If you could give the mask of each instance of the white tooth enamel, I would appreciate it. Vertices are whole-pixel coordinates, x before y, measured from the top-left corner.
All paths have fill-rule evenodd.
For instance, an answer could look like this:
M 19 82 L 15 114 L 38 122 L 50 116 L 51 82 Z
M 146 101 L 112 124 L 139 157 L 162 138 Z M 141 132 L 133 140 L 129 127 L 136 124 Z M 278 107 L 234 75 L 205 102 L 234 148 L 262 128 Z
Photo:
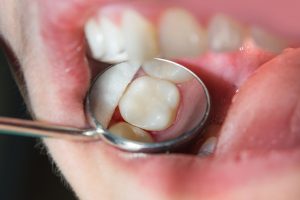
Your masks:
M 174 66 L 174 64 L 169 63 L 165 62 L 163 63 L 157 60 L 152 60 L 144 63 L 142 67 L 145 72 L 149 75 L 156 78 L 168 80 L 175 83 L 180 83 L 185 82 L 192 79 L 193 77 L 189 72 L 182 68 L 178 66 Z
M 177 112 L 177 108 L 179 104 L 180 98 L 179 91 L 175 84 L 165 80 L 162 80 L 146 76 L 138 78 L 131 83 L 121 99 L 119 105 L 120 112 L 125 121 L 138 127 L 142 128 L 146 130 L 151 130 L 156 131 L 163 130 L 167 128 L 174 122 Z
M 214 151 L 216 146 L 217 140 L 217 138 L 215 137 L 209 137 L 200 148 L 198 155 L 201 156 L 206 156 L 211 155 Z
M 116 124 L 115 124 L 111 127 L 109 129 L 110 132 L 114 134 L 130 140 L 142 142 L 153 142 L 153 140 L 150 134 L 143 130 L 139 128 L 129 124 L 125 122 L 121 122 Z
M 237 50 L 241 47 L 245 36 L 245 32 L 243 28 L 239 23 L 232 19 L 226 16 L 222 15 L 217 15 L 212 18 L 212 19 L 209 24 L 208 29 L 209 46 L 211 50 L 218 52 L 232 51 Z
M 103 58 L 101 59 L 104 61 L 110 61 L 112 60 L 117 61 L 121 61 L 127 59 L 127 55 L 125 51 L 124 40 L 124 39 L 119 28 L 110 20 L 106 17 L 104 15 L 101 19 L 101 26 L 103 31 L 105 50 L 105 54 Z
M 132 10 L 127 10 L 123 12 L 122 21 L 122 29 L 125 40 L 125 48 L 127 53 L 130 60 L 143 61 L 158 56 L 158 48 L 156 36 L 154 27 L 144 18 L 138 13 Z
M 207 42 L 207 38 L 205 30 L 201 26 L 191 14 L 184 10 L 176 8 L 172 8 L 164 12 L 160 19 L 159 30 L 159 35 L 162 55 L 169 58 L 188 56 L 190 57 L 199 55 L 206 50 Z
M 126 88 L 131 81 L 138 70 L 139 69 L 139 65 L 130 64 L 126 63 L 122 63 L 118 65 L 109 69 L 102 74 L 97 80 L 91 93 L 91 107 L 95 114 L 96 118 L 102 125 L 105 129 L 107 127 L 116 108 Z
M 94 19 L 90 19 L 85 25 L 84 29 L 86 38 L 91 51 L 92 56 L 96 59 L 100 59 L 104 54 L 105 53 L 104 40 L 103 31 L 99 23 Z
M 287 42 L 283 39 L 274 35 L 273 35 L 262 29 L 254 26 L 255 27 L 251 27 L 251 36 L 256 44 L 260 47 L 268 51 L 270 51 L 274 53 L 279 53 L 284 49 L 288 47 L 288 46 Z

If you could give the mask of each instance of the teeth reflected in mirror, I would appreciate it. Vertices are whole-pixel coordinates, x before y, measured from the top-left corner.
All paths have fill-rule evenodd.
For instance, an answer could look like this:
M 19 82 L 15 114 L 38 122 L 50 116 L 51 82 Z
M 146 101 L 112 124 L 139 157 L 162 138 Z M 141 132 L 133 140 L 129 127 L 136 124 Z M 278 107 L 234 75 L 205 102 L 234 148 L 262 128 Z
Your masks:
M 180 136 L 188 132 L 198 130 L 203 120 L 205 121 L 209 104 L 206 91 L 199 78 L 190 71 L 177 63 L 161 59 L 153 59 L 141 65 L 125 62 L 113 66 L 97 77 L 90 91 L 89 105 L 94 117 L 101 126 L 108 129 L 111 133 L 127 139 L 142 142 L 161 142 L 170 140 Z
M 141 142 L 146 142 L 150 143 L 153 142 L 151 135 L 142 129 L 134 126 L 128 123 L 124 122 L 120 122 L 115 124 L 109 128 L 109 131 L 114 134 L 130 140 Z

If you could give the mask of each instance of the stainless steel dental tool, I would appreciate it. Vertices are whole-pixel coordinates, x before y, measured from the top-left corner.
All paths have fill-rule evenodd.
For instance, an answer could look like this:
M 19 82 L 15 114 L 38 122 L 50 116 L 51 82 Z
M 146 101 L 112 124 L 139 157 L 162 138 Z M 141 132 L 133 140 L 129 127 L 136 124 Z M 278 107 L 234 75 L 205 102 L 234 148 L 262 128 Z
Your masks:
M 130 62 L 123 62 L 112 66 L 102 73 L 97 76 L 90 87 L 86 97 L 86 102 L 85 106 L 86 114 L 91 126 L 89 129 L 81 129 L 51 124 L 43 122 L 0 117 L 0 133 L 6 134 L 44 138 L 50 137 L 64 139 L 82 141 L 95 141 L 100 139 L 120 149 L 131 152 L 142 152 L 147 153 L 162 152 L 166 152 L 186 144 L 201 134 L 201 130 L 204 126 L 210 112 L 210 97 L 207 89 L 202 80 L 191 71 L 180 64 L 164 59 L 156 58 L 141 64 Z M 151 127 L 141 125 L 130 120 L 138 115 L 133 114 L 123 113 L 121 102 L 125 95 L 129 91 L 132 84 L 144 77 L 158 84 L 161 80 L 164 84 L 170 85 L 178 91 L 180 99 L 179 103 L 174 106 L 174 115 L 171 122 L 163 129 L 157 130 Z M 118 122 L 126 123 L 129 127 L 133 127 L 133 133 L 136 134 L 135 130 L 138 130 L 137 136 L 139 137 L 140 132 L 146 133 L 152 138 L 151 142 L 145 142 L 127 137 L 126 128 L 125 133 L 113 132 L 111 127 Z M 141 121 L 143 117 L 147 116 L 147 113 L 139 113 L 139 117 L 137 121 Z M 161 87 L 152 88 L 149 91 L 157 90 L 161 91 Z M 139 108 L 147 108 L 148 105 L 143 105 Z M 149 99 L 150 103 L 154 96 L 152 95 Z M 167 101 L 174 102 L 170 97 Z M 167 135 L 165 138 L 163 134 Z M 125 110 L 128 110 L 126 106 Z

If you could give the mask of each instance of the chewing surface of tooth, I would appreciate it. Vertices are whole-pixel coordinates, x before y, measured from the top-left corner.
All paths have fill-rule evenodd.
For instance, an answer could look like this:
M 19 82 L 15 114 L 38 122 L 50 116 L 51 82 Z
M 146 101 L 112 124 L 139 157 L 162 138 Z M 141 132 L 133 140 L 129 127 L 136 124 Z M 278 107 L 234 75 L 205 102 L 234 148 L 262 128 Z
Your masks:
M 159 61 L 155 60 L 150 60 L 152 61 L 145 62 L 142 67 L 145 72 L 149 75 L 156 78 L 168 80 L 175 83 L 180 83 L 185 82 L 192 79 L 194 77 L 188 71 L 182 68 L 171 63 L 163 62 L 163 63 Z
M 177 108 L 180 100 L 180 96 L 179 91 L 175 84 L 165 80 L 162 80 L 146 76 L 138 78 L 131 83 L 121 99 L 119 104 L 120 112 L 125 121 L 138 127 L 142 128 L 146 130 L 156 131 L 163 130 L 167 128 L 174 122 L 177 112 Z
M 209 46 L 211 50 L 218 52 L 222 52 L 238 50 L 242 45 L 243 41 L 245 37 L 245 32 L 242 26 L 232 19 L 226 16 L 222 15 L 218 15 L 213 17 L 208 26 L 208 36 Z
M 85 25 L 84 29 L 86 38 L 92 55 L 94 59 L 99 59 L 104 55 L 105 51 L 104 42 L 104 38 L 103 31 L 99 23 L 94 19 L 90 19 Z
M 159 35 L 162 55 L 169 58 L 188 56 L 189 57 L 196 56 L 200 54 L 206 50 L 207 39 L 205 30 L 197 22 L 195 18 L 190 14 L 186 11 L 182 9 L 173 8 L 165 11 L 161 17 L 159 27 Z
M 201 147 L 198 153 L 199 156 L 206 156 L 211 155 L 214 151 L 216 146 L 217 140 L 217 138 L 215 137 L 209 137 L 204 143 Z
M 139 128 L 129 124 L 125 122 L 121 122 L 116 124 L 115 124 L 109 128 L 109 131 L 113 134 L 117 135 L 130 140 L 141 142 L 153 142 L 153 140 L 150 134 L 143 130 Z
M 260 47 L 268 51 L 275 53 L 279 53 L 284 49 L 288 47 L 288 45 L 286 41 L 285 41 L 281 38 L 277 37 L 258 27 L 254 27 L 256 26 L 252 27 L 251 28 L 250 30 L 251 36 L 256 44 Z
M 107 127 L 116 108 L 126 88 L 133 78 L 135 74 L 139 69 L 139 65 L 130 64 L 126 63 L 122 63 L 114 67 L 110 68 L 101 75 L 97 80 L 95 84 L 91 93 L 91 108 L 94 113 L 96 118 L 102 125 L 105 129 Z
M 112 60 L 117 61 L 121 61 L 127 59 L 127 56 L 125 50 L 124 43 L 124 39 L 121 34 L 120 29 L 110 20 L 106 17 L 102 17 L 101 20 L 101 26 L 103 31 L 105 50 L 105 54 L 103 58 L 101 58 L 105 61 L 109 61 Z
M 122 21 L 122 31 L 125 39 L 125 47 L 127 55 L 130 60 L 143 61 L 157 56 L 159 52 L 158 51 L 158 47 L 157 40 L 155 32 L 154 26 L 144 18 L 138 13 L 132 10 L 127 10 L 123 12 Z

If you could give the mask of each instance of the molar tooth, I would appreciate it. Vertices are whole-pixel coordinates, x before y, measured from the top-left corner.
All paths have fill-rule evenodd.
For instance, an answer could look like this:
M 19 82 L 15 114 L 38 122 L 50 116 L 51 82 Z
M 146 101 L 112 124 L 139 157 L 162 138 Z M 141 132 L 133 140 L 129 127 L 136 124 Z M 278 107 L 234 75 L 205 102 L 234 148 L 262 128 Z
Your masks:
M 116 124 L 115 124 L 109 128 L 109 131 L 113 134 L 117 135 L 130 140 L 141 142 L 153 142 L 153 140 L 150 134 L 143 130 L 139 128 L 129 124 L 125 122 L 121 122 Z
M 174 8 L 168 10 L 164 12 L 160 20 L 159 30 L 159 34 L 162 54 L 166 57 L 182 57 L 186 56 L 190 57 L 197 56 L 206 50 L 207 42 L 206 32 L 204 30 L 201 26 L 192 15 L 183 9 Z
M 198 156 L 202 156 L 203 157 L 211 155 L 214 151 L 216 146 L 217 140 L 217 138 L 215 137 L 209 137 L 202 145 L 200 148 L 199 153 L 198 151 Z
M 174 64 L 163 62 L 165 63 L 162 63 L 156 60 L 150 60 L 152 61 L 145 62 L 142 67 L 145 72 L 149 75 L 156 78 L 168 80 L 175 83 L 180 83 L 185 82 L 192 79 L 193 77 L 189 72 L 184 69 L 180 67 L 174 66 Z
M 237 50 L 242 46 L 243 41 L 245 37 L 245 31 L 241 25 L 239 23 L 232 19 L 226 16 L 222 15 L 217 15 L 212 18 L 212 19 L 209 24 L 208 29 L 209 46 L 211 50 L 218 52 L 232 51 Z
M 158 47 L 154 26 L 138 13 L 132 10 L 127 10 L 123 12 L 122 21 L 122 29 L 125 40 L 125 48 L 127 53 L 130 60 L 141 61 L 147 60 L 155 57 L 159 54 Z
M 179 91 L 175 84 L 165 80 L 162 80 L 146 76 L 135 79 L 128 87 L 127 90 L 124 94 L 120 101 L 119 106 L 120 112 L 124 120 L 131 124 L 146 130 L 157 131 L 163 130 L 169 127 L 175 120 L 180 99 Z
M 139 65 L 130 64 L 126 63 L 122 63 L 118 65 L 108 69 L 98 78 L 91 92 L 91 109 L 94 111 L 96 119 L 97 119 L 105 129 L 108 125 L 118 104 L 120 99 L 122 96 L 128 85 L 131 81 L 138 70 L 139 69 Z
M 288 47 L 287 41 L 281 38 L 271 34 L 268 32 L 258 27 L 254 26 L 250 28 L 251 36 L 256 44 L 260 47 L 268 51 L 275 53 L 279 53 L 284 49 Z
M 90 19 L 85 25 L 84 30 L 87 41 L 90 48 L 91 53 L 93 58 L 98 59 L 99 59 L 104 55 L 105 51 L 104 42 L 104 38 L 103 31 L 101 27 L 99 22 L 98 22 L 94 19 Z

